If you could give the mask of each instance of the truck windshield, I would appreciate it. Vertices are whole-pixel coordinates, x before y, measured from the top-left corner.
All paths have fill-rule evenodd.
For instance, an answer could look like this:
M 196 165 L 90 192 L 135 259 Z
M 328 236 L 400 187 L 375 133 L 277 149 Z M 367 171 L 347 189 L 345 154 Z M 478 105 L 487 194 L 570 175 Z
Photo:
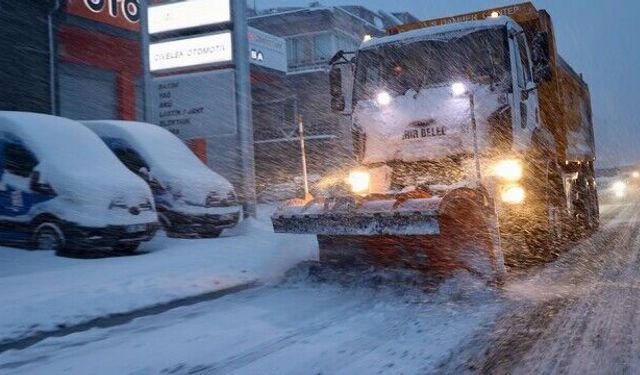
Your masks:
M 392 43 L 359 52 L 357 67 L 355 91 L 355 100 L 369 100 L 382 88 L 395 96 L 402 95 L 411 89 L 417 91 L 426 87 L 443 85 L 460 80 L 468 80 L 495 85 L 501 85 L 509 82 L 507 73 L 509 69 L 508 46 L 504 27 L 469 32 L 462 34 L 443 35 L 436 38 L 408 43 Z

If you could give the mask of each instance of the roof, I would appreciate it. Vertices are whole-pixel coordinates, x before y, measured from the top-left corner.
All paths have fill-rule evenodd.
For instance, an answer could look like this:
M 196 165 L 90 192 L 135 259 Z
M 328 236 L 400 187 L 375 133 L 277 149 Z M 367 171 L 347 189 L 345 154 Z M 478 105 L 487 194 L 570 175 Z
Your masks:
M 348 16 L 372 28 L 382 31 L 384 31 L 383 27 L 374 24 L 356 15 L 343 7 L 338 6 L 334 7 L 318 6 L 320 7 L 296 8 L 278 8 L 267 10 L 256 16 L 250 17 L 249 20 L 257 20 L 275 16 L 280 17 L 287 15 L 290 15 L 307 12 L 309 13 L 314 12 L 328 12 L 332 13 L 337 12 L 343 13 Z
M 374 38 L 361 44 L 360 50 L 374 48 L 383 44 L 402 42 L 409 43 L 417 41 L 426 40 L 447 34 L 458 32 L 469 31 L 469 32 L 484 29 L 504 26 L 508 23 L 513 21 L 510 17 L 498 17 L 477 21 L 471 21 L 454 23 L 440 26 L 426 27 L 379 38 Z M 514 22 L 514 25 L 519 26 Z

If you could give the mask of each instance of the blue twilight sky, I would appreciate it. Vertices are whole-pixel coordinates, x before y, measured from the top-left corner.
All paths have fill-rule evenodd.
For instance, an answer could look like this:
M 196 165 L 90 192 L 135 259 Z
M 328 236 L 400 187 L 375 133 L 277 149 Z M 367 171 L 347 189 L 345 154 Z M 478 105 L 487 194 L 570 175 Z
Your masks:
M 640 17 L 640 0 L 533 0 L 535 7 L 546 9 L 552 15 L 560 53 L 574 68 L 577 72 L 582 73 L 591 91 L 599 166 L 640 162 L 640 35 L 637 22 Z M 422 19 L 433 18 L 522 2 L 521 0 L 321 0 L 322 5 L 362 5 L 374 10 L 397 11 L 408 11 Z M 310 0 L 255 0 L 256 8 L 261 9 L 279 6 L 308 6 Z M 252 5 L 254 0 L 247 0 Z

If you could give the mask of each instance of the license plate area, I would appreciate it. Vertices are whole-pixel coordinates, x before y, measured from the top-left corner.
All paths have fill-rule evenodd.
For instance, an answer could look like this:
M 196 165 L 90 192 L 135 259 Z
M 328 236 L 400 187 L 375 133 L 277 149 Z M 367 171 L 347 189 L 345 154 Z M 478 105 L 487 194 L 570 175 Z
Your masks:
M 142 232 L 146 230 L 146 224 L 137 224 L 135 225 L 130 225 L 125 228 L 125 231 L 128 233 L 133 233 Z

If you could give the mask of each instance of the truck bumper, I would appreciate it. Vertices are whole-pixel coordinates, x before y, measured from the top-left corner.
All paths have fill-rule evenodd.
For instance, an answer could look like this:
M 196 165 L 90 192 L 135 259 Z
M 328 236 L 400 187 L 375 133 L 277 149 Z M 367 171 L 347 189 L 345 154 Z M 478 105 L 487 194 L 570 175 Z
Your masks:
M 350 196 L 331 199 L 315 199 L 308 202 L 301 200 L 294 200 L 287 202 L 278 209 L 271 218 L 275 233 L 317 234 L 322 235 L 436 235 L 440 233 L 439 212 L 441 198 L 425 198 L 401 200 L 393 199 L 375 199 L 369 200 Z

